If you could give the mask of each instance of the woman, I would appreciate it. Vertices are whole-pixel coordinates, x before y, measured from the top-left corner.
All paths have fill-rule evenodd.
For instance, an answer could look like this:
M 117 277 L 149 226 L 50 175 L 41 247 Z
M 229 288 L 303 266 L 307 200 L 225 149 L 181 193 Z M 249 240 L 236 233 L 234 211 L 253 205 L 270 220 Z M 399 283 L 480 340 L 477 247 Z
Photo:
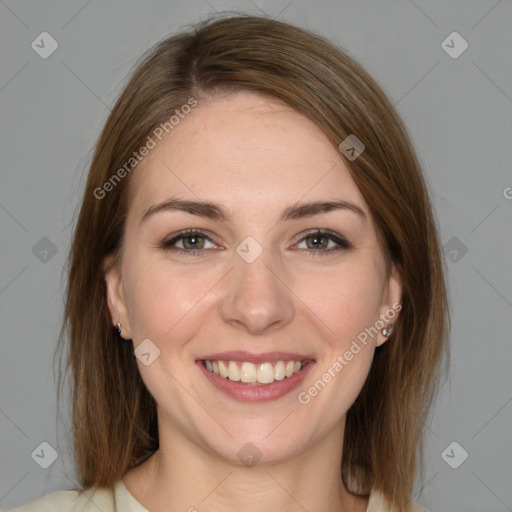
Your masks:
M 110 511 L 206 510 L 411 511 L 423 510 L 412 502 L 412 490 L 422 453 L 422 427 L 438 384 L 443 356 L 447 356 L 448 317 L 445 284 L 435 223 L 421 169 L 402 122 L 377 84 L 358 64 L 323 39 L 288 24 L 259 17 L 241 16 L 208 21 L 192 30 L 167 39 L 152 49 L 133 75 L 111 113 L 95 150 L 71 250 L 65 326 L 70 337 L 68 364 L 73 374 L 73 427 L 75 462 L 83 489 L 50 494 L 15 510 Z

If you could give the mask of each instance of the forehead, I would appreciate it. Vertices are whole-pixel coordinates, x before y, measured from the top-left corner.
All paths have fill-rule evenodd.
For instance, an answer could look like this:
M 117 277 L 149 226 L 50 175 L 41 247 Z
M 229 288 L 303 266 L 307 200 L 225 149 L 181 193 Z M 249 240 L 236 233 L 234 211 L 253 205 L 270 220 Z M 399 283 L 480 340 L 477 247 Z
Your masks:
M 132 207 L 139 212 L 151 205 L 172 195 L 215 200 L 235 210 L 239 208 L 265 209 L 280 208 L 283 203 L 341 198 L 356 201 L 366 210 L 365 203 L 338 150 L 312 121 L 280 102 L 249 92 L 240 92 L 225 97 L 211 98 L 198 106 L 180 121 L 137 168 L 132 177 L 133 201 Z

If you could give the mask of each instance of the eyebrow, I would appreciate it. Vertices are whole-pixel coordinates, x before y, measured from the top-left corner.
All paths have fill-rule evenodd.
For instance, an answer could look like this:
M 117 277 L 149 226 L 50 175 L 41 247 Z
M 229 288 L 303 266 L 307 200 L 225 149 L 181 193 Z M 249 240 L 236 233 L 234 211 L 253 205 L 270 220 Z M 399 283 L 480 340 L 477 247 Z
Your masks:
M 141 224 L 150 217 L 160 212 L 169 211 L 180 211 L 214 220 L 220 220 L 225 222 L 230 219 L 230 215 L 226 209 L 219 203 L 194 200 L 195 201 L 172 198 L 161 203 L 151 206 L 143 215 L 141 219 Z M 350 211 L 356 214 L 366 221 L 366 215 L 363 209 L 358 205 L 343 200 L 323 201 L 297 203 L 287 207 L 282 213 L 278 222 L 310 217 L 318 214 L 338 210 L 343 210 Z

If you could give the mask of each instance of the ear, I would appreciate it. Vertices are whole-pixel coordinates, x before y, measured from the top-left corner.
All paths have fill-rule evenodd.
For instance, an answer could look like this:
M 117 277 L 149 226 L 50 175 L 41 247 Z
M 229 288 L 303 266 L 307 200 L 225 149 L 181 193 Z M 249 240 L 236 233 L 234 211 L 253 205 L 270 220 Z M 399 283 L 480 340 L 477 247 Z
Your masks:
M 380 319 L 386 328 L 390 323 L 395 324 L 395 332 L 397 322 L 401 308 L 402 290 L 402 283 L 400 273 L 395 265 L 393 264 L 390 270 L 388 279 L 384 287 L 382 304 L 381 306 Z M 379 346 L 388 340 L 388 337 L 384 336 L 380 329 L 376 341 L 376 346 Z
M 107 292 L 107 302 L 113 326 L 116 327 L 119 322 L 122 328 L 121 336 L 125 339 L 131 339 L 131 329 L 124 294 L 119 263 L 115 262 L 113 256 L 107 256 L 104 261 L 103 266 Z

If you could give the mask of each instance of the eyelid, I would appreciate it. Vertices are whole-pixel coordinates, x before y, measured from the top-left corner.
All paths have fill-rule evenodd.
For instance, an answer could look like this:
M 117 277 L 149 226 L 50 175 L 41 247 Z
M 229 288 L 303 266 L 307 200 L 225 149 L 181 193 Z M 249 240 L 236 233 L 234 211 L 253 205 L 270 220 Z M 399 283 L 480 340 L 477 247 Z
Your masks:
M 353 245 L 340 234 L 334 231 L 327 229 L 316 228 L 299 234 L 294 237 L 295 241 L 294 246 L 304 241 L 308 238 L 315 235 L 324 236 L 337 244 L 337 247 L 323 250 L 309 249 L 298 249 L 312 254 L 317 252 L 319 256 L 326 255 L 342 250 L 350 249 Z M 215 245 L 219 246 L 212 235 L 207 231 L 197 228 L 190 228 L 174 234 L 170 237 L 165 238 L 158 245 L 160 249 L 178 251 L 190 255 L 194 255 L 199 252 L 206 252 L 206 249 L 184 249 L 173 246 L 179 241 L 184 238 L 190 237 L 194 235 L 199 235 Z M 218 247 L 214 250 L 224 250 Z
M 302 249 L 312 253 L 316 252 L 320 253 L 327 254 L 334 252 L 338 250 L 346 250 L 352 247 L 352 244 L 342 235 L 334 231 L 327 229 L 322 229 L 318 228 L 299 234 L 294 238 L 299 238 L 295 245 L 304 241 L 311 236 L 315 235 L 324 236 L 338 244 L 338 247 L 332 249 L 322 250 L 306 249 Z
M 215 241 L 215 237 L 207 231 L 197 228 L 189 228 L 173 234 L 169 237 L 164 238 L 158 245 L 158 247 L 167 250 L 173 250 L 190 253 L 199 252 L 204 252 L 204 249 L 195 250 L 191 249 L 190 250 L 173 247 L 173 244 L 184 238 L 190 237 L 194 235 L 198 235 L 204 238 L 212 243 L 217 246 L 220 245 Z

